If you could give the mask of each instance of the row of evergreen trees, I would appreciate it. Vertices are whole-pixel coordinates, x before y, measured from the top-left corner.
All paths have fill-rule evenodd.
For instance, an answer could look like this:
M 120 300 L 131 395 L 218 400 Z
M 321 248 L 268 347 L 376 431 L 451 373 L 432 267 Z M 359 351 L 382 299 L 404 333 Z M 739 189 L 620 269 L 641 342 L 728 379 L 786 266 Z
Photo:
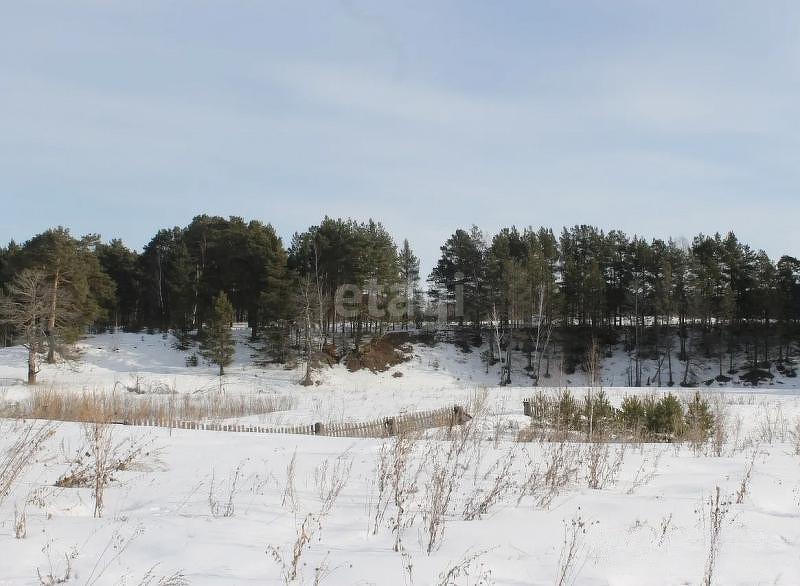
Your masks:
M 547 301 L 543 306 L 559 324 L 593 327 L 614 327 L 636 323 L 654 325 L 675 321 L 701 324 L 759 322 L 793 322 L 800 319 L 800 259 L 784 255 L 775 263 L 762 251 L 753 250 L 730 233 L 726 237 L 698 235 L 691 242 L 655 239 L 650 242 L 638 237 L 631 238 L 618 231 L 605 232 L 590 226 L 577 226 L 563 231 L 558 238 L 549 228 L 518 230 L 514 227 L 502 229 L 488 242 L 477 228 L 456 231 L 444 244 L 441 257 L 430 275 L 434 295 L 454 300 L 458 288 L 462 287 L 464 320 L 474 322 L 486 319 L 495 312 L 502 321 L 525 323 L 537 314 L 542 295 Z
M 800 317 L 800 260 L 786 255 L 776 261 L 740 242 L 734 235 L 696 236 L 691 242 L 649 240 L 577 225 L 556 236 L 552 230 L 504 228 L 489 240 L 476 228 L 458 230 L 441 246 L 441 256 L 428 277 L 428 299 L 420 291 L 419 261 L 406 240 L 399 245 L 380 223 L 328 218 L 293 237 L 287 249 L 271 225 L 260 222 L 201 215 L 186 226 L 160 230 L 139 253 L 128 248 L 118 239 L 104 244 L 96 234 L 77 238 L 64 228 L 51 229 L 23 243 L 0 248 L 0 286 L 8 287 L 23 269 L 42 270 L 53 293 L 70 304 L 60 320 L 51 315 L 43 326 L 49 335 L 72 340 L 89 325 L 192 330 L 211 322 L 214 298 L 224 291 L 232 306 L 235 320 L 247 321 L 254 331 L 271 324 L 294 324 L 329 335 L 340 327 L 358 338 L 364 330 L 380 331 L 388 324 L 419 322 L 443 317 L 432 308 L 438 301 L 449 307 L 449 320 L 465 324 L 498 323 L 531 327 L 544 321 L 558 328 L 613 329 L 623 327 L 637 332 L 656 327 L 744 327 L 767 326 L 791 336 Z M 340 285 L 355 284 L 357 292 L 341 298 Z M 6 340 L 14 330 L 6 325 Z M 346 318 L 335 309 L 347 308 Z
M 26 268 L 43 271 L 51 289 L 80 309 L 80 313 L 61 311 L 60 337 L 71 341 L 90 324 L 102 327 L 114 325 L 130 329 L 153 328 L 187 331 L 201 328 L 212 320 L 213 306 L 218 293 L 224 292 L 233 308 L 235 321 L 246 321 L 255 331 L 266 325 L 299 321 L 304 303 L 312 305 L 314 326 L 328 331 L 335 328 L 337 319 L 333 308 L 338 287 L 345 284 L 377 288 L 403 282 L 409 292 L 407 306 L 395 321 L 410 321 L 413 315 L 412 306 L 422 307 L 422 297 L 418 287 L 420 265 L 407 240 L 398 247 L 381 223 L 325 218 L 320 224 L 294 236 L 288 250 L 271 225 L 235 217 L 227 218 L 196 216 L 188 226 L 159 230 L 139 254 L 117 239 L 104 244 L 96 234 L 77 239 L 65 228 L 50 229 L 20 245 L 13 242 L 0 250 L 0 290 L 7 289 Z M 376 316 L 368 319 L 370 295 L 354 294 L 346 302 L 354 324 L 375 326 Z M 310 283 L 313 300 L 301 298 Z M 381 305 L 386 293 L 373 295 Z

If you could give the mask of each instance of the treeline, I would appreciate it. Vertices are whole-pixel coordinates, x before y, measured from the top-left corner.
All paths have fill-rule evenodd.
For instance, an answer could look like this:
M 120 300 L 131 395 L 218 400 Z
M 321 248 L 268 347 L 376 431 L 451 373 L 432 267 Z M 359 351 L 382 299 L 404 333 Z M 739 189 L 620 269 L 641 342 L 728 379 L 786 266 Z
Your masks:
M 62 227 L 48 230 L 20 245 L 13 242 L 0 250 L 0 287 L 7 292 L 21 274 L 36 271 L 48 295 L 40 300 L 52 306 L 39 326 L 48 334 L 51 361 L 56 338 L 70 342 L 90 325 L 99 328 L 116 326 L 132 330 L 148 328 L 185 332 L 200 330 L 211 321 L 216 297 L 223 292 L 232 306 L 235 320 L 248 322 L 255 336 L 261 328 L 278 325 L 285 327 L 310 325 L 326 335 L 339 323 L 350 322 L 352 332 L 385 327 L 385 321 L 373 310 L 383 311 L 392 287 L 402 282 L 400 312 L 394 312 L 391 320 L 408 324 L 414 315 L 413 307 L 422 307 L 422 296 L 419 290 L 419 263 L 407 240 L 398 246 L 380 223 L 324 218 L 321 223 L 295 235 L 287 249 L 271 225 L 235 217 L 225 218 L 202 215 L 194 218 L 188 226 L 159 230 L 140 253 L 130 249 L 118 239 L 103 243 L 97 234 L 78 238 Z M 343 285 L 350 285 L 349 295 L 339 302 L 347 317 L 335 314 L 336 291 Z M 5 320 L 4 334 L 6 344 L 24 325 Z
M 784 255 L 775 263 L 761 250 L 757 251 L 740 242 L 733 233 L 712 236 L 698 235 L 690 242 L 646 240 L 616 231 L 606 232 L 590 226 L 578 226 L 564 230 L 558 237 L 548 228 L 519 230 L 513 227 L 500 230 L 488 243 L 479 230 L 458 230 L 443 244 L 441 257 L 431 273 L 432 295 L 455 301 L 458 286 L 463 289 L 464 320 L 474 323 L 488 319 L 495 313 L 504 322 L 525 323 L 538 314 L 543 295 L 548 316 L 564 326 L 585 326 L 591 328 L 621 327 L 638 323 L 651 325 L 692 322 L 700 324 L 758 322 L 796 322 L 800 317 L 800 260 Z
M 456 230 L 441 247 L 441 255 L 427 279 L 427 296 L 421 292 L 419 261 L 407 240 L 398 244 L 380 223 L 328 218 L 293 237 L 287 248 L 269 223 L 201 215 L 187 226 L 159 230 L 139 253 L 117 240 L 103 242 L 97 234 L 77 238 L 64 228 L 50 229 L 22 244 L 11 243 L 0 251 L 0 285 L 7 292 L 22 272 L 39 271 L 51 307 L 42 324 L 52 356 L 56 338 L 71 341 L 89 326 L 170 329 L 185 332 L 200 329 L 209 322 L 216 297 L 224 292 L 231 303 L 236 321 L 246 321 L 256 334 L 270 325 L 294 329 L 296 344 L 322 344 L 337 331 L 349 333 L 358 345 L 363 331 L 382 332 L 389 324 L 405 326 L 438 320 L 501 333 L 499 326 L 554 330 L 626 331 L 637 351 L 649 331 L 674 332 L 685 346 L 689 327 L 726 332 L 730 339 L 734 329 L 762 327 L 788 343 L 800 318 L 800 260 L 788 255 L 775 260 L 739 241 L 734 234 L 695 237 L 692 241 L 648 240 L 580 225 L 555 234 L 552 230 L 504 228 L 488 240 L 477 228 Z M 21 329 L 5 320 L 6 343 Z
M 765 253 L 739 241 L 734 234 L 709 236 L 701 234 L 689 241 L 647 240 L 617 231 L 606 232 L 590 226 L 575 226 L 556 236 L 552 230 L 504 228 L 488 241 L 478 229 L 458 230 L 443 244 L 442 254 L 430 277 L 433 297 L 446 300 L 457 310 L 450 316 L 474 324 L 489 321 L 496 326 L 488 333 L 508 342 L 510 327 L 521 326 L 530 332 L 523 341 L 529 354 L 552 353 L 554 336 L 558 341 L 566 372 L 572 372 L 585 355 L 592 339 L 611 344 L 622 334 L 635 362 L 629 384 L 642 385 L 641 363 L 643 359 L 666 360 L 672 385 L 672 347 L 676 336 L 679 342 L 678 358 L 684 362 L 682 381 L 687 385 L 690 363 L 688 346 L 692 332 L 699 334 L 703 355 L 719 357 L 719 380 L 726 379 L 722 371 L 735 372 L 734 355 L 742 342 L 753 369 L 773 358 L 780 362 L 796 339 L 800 314 L 800 260 L 785 254 L 775 262 Z M 730 364 L 723 367 L 723 355 L 728 355 Z M 507 348 L 498 347 L 499 357 Z

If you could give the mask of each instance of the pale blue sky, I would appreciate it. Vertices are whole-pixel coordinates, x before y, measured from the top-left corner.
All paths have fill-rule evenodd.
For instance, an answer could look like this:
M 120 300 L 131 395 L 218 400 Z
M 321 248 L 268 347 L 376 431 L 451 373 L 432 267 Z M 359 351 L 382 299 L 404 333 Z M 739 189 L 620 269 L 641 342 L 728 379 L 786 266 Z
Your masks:
M 198 212 L 269 220 L 285 238 L 328 215 L 381 219 L 398 240 L 408 236 L 429 269 L 443 240 L 457 227 L 476 223 L 489 233 L 506 224 L 560 226 L 584 222 L 660 238 L 734 229 L 744 240 L 773 254 L 800 254 L 796 227 L 800 212 L 800 3 L 769 1 L 418 2 L 174 1 L 2 1 L 0 14 L 0 240 L 22 239 L 58 223 L 78 233 L 96 231 L 140 249 L 160 226 L 184 225 Z

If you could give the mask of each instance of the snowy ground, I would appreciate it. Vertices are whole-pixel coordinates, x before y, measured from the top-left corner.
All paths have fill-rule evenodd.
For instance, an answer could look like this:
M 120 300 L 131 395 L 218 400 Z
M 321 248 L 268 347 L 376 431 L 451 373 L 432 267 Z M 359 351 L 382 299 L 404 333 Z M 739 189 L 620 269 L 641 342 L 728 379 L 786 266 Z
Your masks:
M 432 437 L 416 443 L 415 462 L 428 458 L 408 499 L 401 551 L 394 552 L 396 507 L 390 504 L 374 533 L 380 453 L 394 441 L 227 433 L 114 426 L 114 442 L 145 442 L 158 449 L 158 456 L 117 474 L 107 492 L 104 518 L 95 519 L 90 488 L 54 488 L 83 444 L 83 429 L 79 424 L 63 423 L 0 506 L 0 584 L 40 584 L 40 576 L 64 577 L 69 558 L 71 584 L 155 584 L 179 571 L 190 584 L 280 584 L 304 519 L 310 538 L 299 557 L 297 583 L 314 584 L 316 568 L 325 568 L 322 584 L 559 584 L 573 522 L 578 523 L 575 557 L 562 584 L 701 584 L 709 551 L 710 523 L 709 498 L 719 485 L 724 509 L 714 576 L 715 584 L 800 584 L 800 455 L 795 454 L 792 432 L 800 414 L 800 393 L 787 381 L 760 389 L 702 388 L 712 400 L 725 404 L 731 433 L 720 457 L 706 446 L 697 453 L 685 445 L 609 446 L 608 467 L 620 462 L 600 489 L 589 488 L 586 444 L 564 445 L 575 468 L 549 504 L 521 488 L 536 468 L 542 471 L 560 447 L 556 444 L 512 442 L 516 430 L 526 424 L 520 399 L 531 394 L 530 386 L 497 388 L 475 353 L 464 355 L 451 346 L 416 346 L 414 360 L 383 373 L 349 373 L 341 366 L 323 371 L 319 385 L 306 389 L 296 384 L 301 372 L 252 366 L 257 354 L 241 337 L 235 363 L 221 383 L 210 366 L 185 367 L 186 353 L 174 349 L 172 339 L 154 335 L 117 334 L 88 338 L 79 361 L 43 367 L 41 385 L 71 391 L 125 392 L 125 386 L 175 389 L 178 393 L 208 393 L 223 387 L 227 393 L 287 393 L 296 398 L 294 410 L 255 418 L 268 423 L 358 420 L 470 401 L 485 390 L 489 411 L 475 421 L 477 443 L 471 443 L 445 517 L 443 539 L 428 555 L 426 525 L 433 499 L 430 479 L 450 442 Z M 23 352 L 14 348 L 0 350 L 0 400 L 25 399 Z M 497 472 L 511 457 L 503 493 L 481 518 L 464 520 L 464 506 L 493 487 Z M 329 513 L 324 514 L 323 495 L 335 470 L 347 481 Z M 22 422 L 0 421 L 0 448 L 4 449 L 19 435 Z M 14 507 L 27 513 L 27 537 L 15 540 Z M 617 377 L 625 357 L 614 355 L 603 371 Z M 736 499 L 752 460 L 752 474 L 743 497 Z M 447 582 L 446 572 L 465 559 L 464 569 Z M 631 389 L 610 388 L 611 399 L 618 400 Z M 230 497 L 232 516 L 222 513 Z M 235 491 L 229 488 L 239 469 Z
M 125 392 L 125 387 L 135 387 L 156 392 L 165 390 L 200 395 L 222 389 L 227 393 L 270 393 L 294 397 L 297 407 L 290 412 L 276 413 L 257 419 L 262 423 L 288 424 L 370 419 L 415 410 L 433 409 L 448 404 L 465 402 L 479 389 L 489 389 L 495 402 L 506 402 L 521 412 L 521 400 L 535 392 L 531 381 L 522 370 L 526 360 L 520 356 L 515 358 L 513 386 L 496 387 L 499 378 L 497 365 L 487 372 L 478 350 L 466 354 L 451 344 L 440 344 L 434 347 L 415 344 L 412 360 L 375 375 L 367 370 L 351 373 L 341 364 L 315 373 L 316 384 L 309 388 L 297 386 L 304 369 L 286 370 L 280 366 L 258 367 L 264 356 L 259 347 L 248 340 L 249 329 L 240 326 L 236 330 L 237 347 L 235 359 L 222 379 L 216 375 L 217 369 L 200 359 L 200 367 L 186 367 L 187 357 L 198 352 L 196 347 L 186 352 L 176 349 L 176 339 L 169 335 L 120 333 L 92 336 L 78 345 L 80 359 L 53 365 L 43 364 L 39 378 L 40 386 L 74 392 L 88 391 Z M 0 349 L 0 399 L 15 400 L 28 396 L 23 382 L 26 375 L 25 350 L 18 347 Z M 634 390 L 619 386 L 627 381 L 628 357 L 619 347 L 610 357 L 603 360 L 602 375 L 604 387 L 614 399 L 630 392 L 646 393 L 666 390 L 652 386 Z M 800 388 L 800 378 L 785 378 L 776 373 L 775 381 L 755 389 L 742 387 L 735 378 L 730 387 L 701 387 L 703 392 L 737 394 L 750 398 L 758 396 L 795 396 Z M 554 365 L 548 385 L 579 387 L 587 382 L 581 370 L 572 375 L 560 375 Z M 697 366 L 700 380 L 714 378 L 719 366 L 713 362 Z M 643 369 L 646 377 L 655 365 L 647 361 Z M 694 391 L 673 387 L 675 394 L 688 394 Z

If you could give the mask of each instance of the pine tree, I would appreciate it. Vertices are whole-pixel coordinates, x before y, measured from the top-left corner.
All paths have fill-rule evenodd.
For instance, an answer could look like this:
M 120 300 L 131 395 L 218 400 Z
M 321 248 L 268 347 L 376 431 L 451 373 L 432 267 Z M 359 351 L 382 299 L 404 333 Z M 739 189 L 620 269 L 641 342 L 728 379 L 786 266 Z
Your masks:
M 220 292 L 214 299 L 212 310 L 212 320 L 204 336 L 201 351 L 204 357 L 212 363 L 219 366 L 219 376 L 224 375 L 224 367 L 231 364 L 234 354 L 235 346 L 231 331 L 231 324 L 234 318 L 234 310 L 225 292 Z
M 421 294 L 419 290 L 419 260 L 414 254 L 407 239 L 404 239 L 402 247 L 398 256 L 400 285 L 404 294 L 402 322 L 405 328 L 410 318 L 417 324 L 421 318 L 422 304 Z
M 109 244 L 98 244 L 96 248 L 96 254 L 102 269 L 111 279 L 115 283 L 116 291 L 109 317 L 111 323 L 116 326 L 133 326 L 140 322 L 139 307 L 141 292 L 141 276 L 138 263 L 139 255 L 125 246 L 121 240 L 113 239 Z
M 699 392 L 695 392 L 692 400 L 688 402 L 686 414 L 686 424 L 690 431 L 694 433 L 701 441 L 706 439 L 714 425 L 714 418 L 707 400 L 701 397 Z
M 54 364 L 60 341 L 71 343 L 78 339 L 86 326 L 92 324 L 105 317 L 114 303 L 115 288 L 114 283 L 104 271 L 94 251 L 99 242 L 99 236 L 91 234 L 75 239 L 66 228 L 58 227 L 36 235 L 24 244 L 13 260 L 17 272 L 26 268 L 44 271 L 50 289 L 49 296 L 51 305 L 45 324 L 48 351 L 47 362 Z M 58 314 L 61 295 L 69 299 L 72 307 L 68 320 L 60 318 Z
M 142 311 L 145 323 L 150 326 L 157 325 L 165 330 L 170 328 L 187 329 L 201 324 L 193 323 L 194 281 L 194 272 L 182 229 L 178 227 L 160 230 L 144 248 L 139 260 L 142 277 Z
M 456 316 L 462 324 L 466 320 L 470 320 L 479 329 L 481 320 L 489 314 L 489 300 L 486 294 L 487 285 L 486 278 L 486 259 L 487 253 L 484 237 L 477 227 L 473 226 L 469 232 L 459 228 L 440 248 L 442 254 L 427 281 L 432 285 L 429 294 L 434 301 L 452 303 L 456 305 Z M 463 299 L 458 299 L 461 293 Z

